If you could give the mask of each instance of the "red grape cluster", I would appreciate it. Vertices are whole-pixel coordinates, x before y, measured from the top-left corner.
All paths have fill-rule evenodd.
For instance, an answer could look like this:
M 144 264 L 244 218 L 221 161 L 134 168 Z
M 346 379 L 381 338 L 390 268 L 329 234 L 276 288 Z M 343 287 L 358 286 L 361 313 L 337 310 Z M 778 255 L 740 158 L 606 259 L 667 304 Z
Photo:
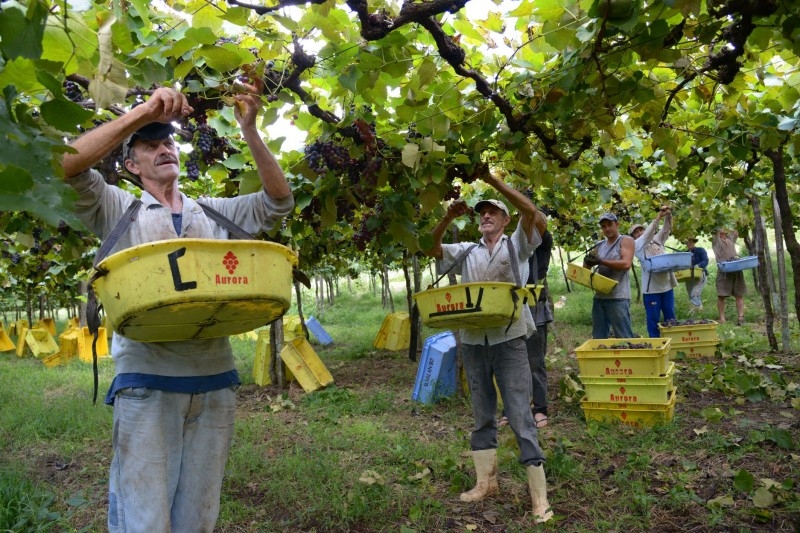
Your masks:
M 670 319 L 660 323 L 660 326 L 665 327 L 687 326 L 696 325 L 703 325 L 713 323 L 713 321 L 709 319 L 686 319 L 684 320 Z
M 458 200 L 460 197 L 461 188 L 460 185 L 455 184 L 457 185 L 453 185 L 452 189 L 444 196 L 444 201 L 451 200 Z
M 639 342 L 623 341 L 607 345 L 602 343 L 597 345 L 594 349 L 615 349 L 613 350 L 622 349 L 652 349 L 653 345 L 648 342 Z
M 350 155 L 349 150 L 345 147 L 332 141 L 323 141 L 317 140 L 304 148 L 309 167 L 318 174 L 325 174 L 329 169 L 337 173 L 350 169 L 357 162 Z

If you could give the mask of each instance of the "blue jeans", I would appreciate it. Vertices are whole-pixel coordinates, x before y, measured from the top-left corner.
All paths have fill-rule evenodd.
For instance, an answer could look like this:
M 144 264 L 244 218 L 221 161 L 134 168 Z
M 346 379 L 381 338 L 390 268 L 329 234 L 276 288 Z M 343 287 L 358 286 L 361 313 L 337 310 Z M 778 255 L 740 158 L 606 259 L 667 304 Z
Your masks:
M 616 338 L 635 338 L 636 336 L 633 332 L 631 323 L 630 308 L 630 299 L 606 299 L 594 298 L 592 310 L 592 320 L 593 324 L 592 337 L 595 339 L 608 339 L 612 330 Z
M 236 392 L 231 388 L 197 394 L 174 393 L 144 388 L 127 388 L 118 392 L 114 408 L 113 439 L 114 455 L 111 464 L 108 525 L 110 533 L 155 532 L 189 533 L 212 532 L 218 517 L 223 476 L 233 434 L 236 398 Z
M 671 288 L 670 290 L 662 293 L 652 294 L 643 294 L 643 300 L 646 313 L 648 335 L 652 338 L 656 338 L 660 337 L 660 331 L 658 325 L 661 320 L 662 313 L 664 321 L 675 319 L 674 292 Z
M 546 323 L 541 325 L 537 325 L 536 330 L 526 341 L 529 362 L 532 380 L 532 401 L 533 403 L 532 412 L 547 414 L 547 376 L 545 360 L 545 356 L 547 349 L 547 331 L 548 327 Z
M 525 339 L 521 337 L 490 346 L 486 343 L 482 345 L 462 344 L 462 356 L 470 392 L 475 425 L 470 438 L 471 450 L 476 451 L 497 448 L 497 426 L 496 415 L 498 400 L 493 378 L 495 379 L 502 398 L 509 425 L 514 433 L 520 450 L 519 462 L 526 466 L 543 464 L 545 459 L 538 442 L 538 435 L 530 407 L 531 389 L 531 375 Z

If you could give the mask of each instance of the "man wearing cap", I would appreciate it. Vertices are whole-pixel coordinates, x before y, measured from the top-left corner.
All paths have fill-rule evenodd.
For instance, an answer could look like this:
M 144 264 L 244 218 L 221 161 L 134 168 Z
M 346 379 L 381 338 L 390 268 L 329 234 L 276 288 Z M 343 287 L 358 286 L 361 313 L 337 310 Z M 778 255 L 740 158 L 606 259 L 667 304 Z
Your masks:
M 116 373 L 105 402 L 114 405 L 113 440 L 114 455 L 111 463 L 108 524 L 110 532 L 212 532 L 218 516 L 223 475 L 233 433 L 236 397 L 235 392 L 240 383 L 228 337 L 170 342 L 138 342 L 115 333 L 111 349 Z M 179 190 L 179 153 L 170 123 L 192 112 L 184 95 L 170 88 L 158 88 L 147 101 L 118 118 L 84 134 L 70 144 L 76 153 L 66 153 L 63 159 L 64 176 L 80 195 L 76 205 L 80 219 L 102 239 L 106 239 L 136 197 L 122 188 L 108 185 L 97 170 L 90 168 L 122 143 L 125 170 L 137 177 L 143 187 L 142 204 L 132 225 L 119 238 L 114 251 L 158 240 L 182 238 L 229 238 L 228 230 L 205 216 L 203 209 Z M 249 93 L 236 95 L 234 114 L 258 170 L 264 190 L 252 194 L 226 199 L 208 198 L 203 201 L 252 235 L 269 230 L 294 208 L 293 196 L 282 170 L 262 140 L 254 122 L 262 104 L 256 87 L 248 85 Z
M 536 329 L 529 306 L 518 301 L 516 315 L 510 325 L 484 329 L 463 329 L 460 333 L 463 363 L 471 396 L 474 424 L 470 442 L 477 478 L 476 487 L 460 495 L 462 501 L 475 502 L 497 493 L 499 489 L 497 479 L 497 394 L 494 384 L 495 379 L 505 407 L 505 412 L 520 449 L 519 462 L 526 467 L 535 523 L 544 522 L 553 517 L 547 498 L 546 480 L 543 465 L 545 458 L 539 445 L 537 431 L 530 406 L 532 381 L 525 339 Z M 477 245 L 470 243 L 443 244 L 442 239 L 445 232 L 456 217 L 473 212 L 462 199 L 449 204 L 445 216 L 433 230 L 434 246 L 425 253 L 441 260 L 440 268 L 445 270 L 461 260 L 461 282 L 507 282 L 522 286 L 528 278 L 529 269 L 528 259 L 540 244 L 546 228 L 546 218 L 524 194 L 510 187 L 488 172 L 482 179 L 503 195 L 520 213 L 520 221 L 510 237 L 504 234 L 511 219 L 508 208 L 499 200 L 483 200 L 475 204 L 474 212 L 478 214 L 481 238 Z
M 611 212 L 600 215 L 599 224 L 605 239 L 598 244 L 594 250 L 584 257 L 584 267 L 589 268 L 596 267 L 596 274 L 618 281 L 610 293 L 605 294 L 595 291 L 592 310 L 593 339 L 607 339 L 612 331 L 616 338 L 633 338 L 630 310 L 630 289 L 629 274 L 634 254 L 634 240 L 629 236 L 620 234 L 618 217 Z
M 643 301 L 645 309 L 648 335 L 651 339 L 660 337 L 659 323 L 662 315 L 664 322 L 675 318 L 674 288 L 677 284 L 677 280 L 673 272 L 653 272 L 649 270 L 647 258 L 665 253 L 664 243 L 671 233 L 672 225 L 672 215 L 670 206 L 662 206 L 659 210 L 657 216 L 647 227 L 637 224 L 631 230 L 630 234 L 635 240 L 635 255 L 639 260 L 642 267 L 642 285 Z M 664 222 L 663 228 L 659 229 L 660 222 L 663 218 Z
M 702 297 L 702 291 L 706 283 L 707 277 L 707 266 L 709 261 L 707 252 L 704 248 L 696 246 L 697 238 L 693 236 L 686 240 L 687 249 L 692 255 L 692 274 L 690 278 L 686 283 L 686 287 L 693 313 L 698 312 L 703 310 Z

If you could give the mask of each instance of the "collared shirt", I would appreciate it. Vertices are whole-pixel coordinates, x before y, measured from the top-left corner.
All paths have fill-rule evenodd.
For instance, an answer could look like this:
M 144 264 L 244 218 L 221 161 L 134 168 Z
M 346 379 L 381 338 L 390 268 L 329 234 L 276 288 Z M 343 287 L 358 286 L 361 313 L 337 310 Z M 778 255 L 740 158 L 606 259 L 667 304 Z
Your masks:
M 462 265 L 462 283 L 485 281 L 506 282 L 523 285 L 528 278 L 529 272 L 528 258 L 532 255 L 541 242 L 541 237 L 534 226 L 530 243 L 523 229 L 519 223 L 511 236 L 503 235 L 490 252 L 483 238 L 479 242 L 466 257 Z M 483 344 L 486 340 L 491 346 L 518 337 L 529 337 L 535 330 L 535 325 L 528 305 L 524 305 L 519 301 L 516 317 L 510 327 L 504 325 L 499 327 L 484 329 L 461 329 L 461 342 L 465 344 Z M 475 243 L 442 244 L 443 256 L 439 267 L 445 270 L 450 267 L 462 252 Z M 511 239 L 517 257 L 518 277 L 513 273 L 507 239 Z
M 673 289 L 677 284 L 677 280 L 673 272 L 651 272 L 645 268 L 646 259 L 653 256 L 665 254 L 664 243 L 671 233 L 671 215 L 664 218 L 664 226 L 658 231 L 658 219 L 650 223 L 645 230 L 635 241 L 635 255 L 642 265 L 642 294 L 660 294 Z
M 176 381 L 162 389 L 178 392 L 185 386 L 196 387 L 199 382 L 222 388 L 238 381 L 229 340 L 225 337 L 169 342 L 139 342 L 115 333 L 112 340 L 112 355 L 117 375 L 111 390 L 120 389 L 122 381 L 128 386 L 151 386 L 147 383 L 162 383 L 171 379 Z M 148 193 L 143 191 L 141 198 L 143 204 L 134 222 L 114 247 L 114 251 L 158 240 L 181 238 L 205 238 L 228 239 L 228 231 L 208 218 L 196 202 L 182 194 L 181 232 L 177 235 L 171 211 L 165 208 Z M 102 238 L 107 237 L 134 199 L 134 195 L 120 188 L 106 184 L 101 174 L 91 169 L 66 181 L 80 194 L 76 205 L 77 215 L 89 229 Z M 294 202 L 291 195 L 281 199 L 272 199 L 263 191 L 234 198 L 207 198 L 202 201 L 221 213 L 243 229 L 253 234 L 269 230 L 282 217 L 291 212 Z M 131 376 L 148 376 L 143 379 L 131 380 Z M 152 379 L 153 375 L 164 379 Z
M 721 238 L 718 233 L 713 236 L 712 241 L 712 248 L 716 262 L 722 262 L 730 260 L 738 256 L 736 241 L 738 237 L 738 233 L 734 231 L 733 232 L 729 232 L 728 237 Z

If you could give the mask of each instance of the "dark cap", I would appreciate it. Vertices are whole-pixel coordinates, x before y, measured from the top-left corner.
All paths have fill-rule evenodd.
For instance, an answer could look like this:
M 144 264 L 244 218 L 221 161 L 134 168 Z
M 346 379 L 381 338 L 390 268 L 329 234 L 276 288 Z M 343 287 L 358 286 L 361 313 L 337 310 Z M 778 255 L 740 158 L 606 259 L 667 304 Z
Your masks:
M 122 148 L 122 152 L 123 162 L 130 158 L 131 149 L 136 141 L 140 139 L 145 140 L 157 140 L 166 138 L 175 133 L 175 128 L 169 123 L 152 122 L 142 127 L 129 136 L 123 143 Z
M 511 216 L 506 205 L 502 202 L 498 200 L 492 199 L 487 200 L 482 200 L 476 203 L 474 207 L 475 212 L 479 213 L 484 206 L 490 205 L 494 206 L 502 210 L 507 216 Z
M 618 220 L 617 216 L 612 213 L 609 212 L 602 214 L 599 218 L 598 222 L 602 222 L 602 221 L 606 220 L 614 222 L 617 222 Z

